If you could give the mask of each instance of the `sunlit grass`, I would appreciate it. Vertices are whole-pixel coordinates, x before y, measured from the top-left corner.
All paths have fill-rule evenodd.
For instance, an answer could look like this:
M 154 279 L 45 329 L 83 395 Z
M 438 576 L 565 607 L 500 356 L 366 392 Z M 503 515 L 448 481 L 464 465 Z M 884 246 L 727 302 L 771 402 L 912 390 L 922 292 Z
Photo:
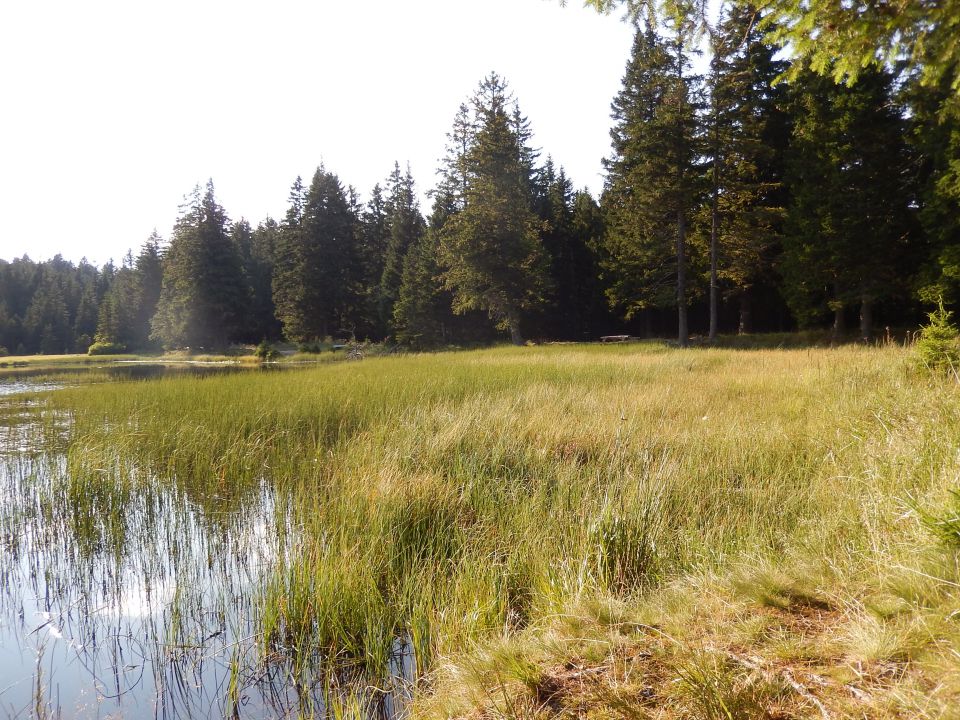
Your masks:
M 70 420 L 66 436 L 48 435 L 51 446 L 68 447 L 76 534 L 123 545 L 122 509 L 131 491 L 127 464 L 170 484 L 212 515 L 236 514 L 269 484 L 285 517 L 276 530 L 298 535 L 257 598 L 260 652 L 291 658 L 298 674 L 320 666 L 353 667 L 382 680 L 398 640 L 412 643 L 424 681 L 416 711 L 429 717 L 466 713 L 479 704 L 499 714 L 532 717 L 577 702 L 643 717 L 647 701 L 698 717 L 752 717 L 763 707 L 818 713 L 818 703 L 894 717 L 899 706 L 932 718 L 959 698 L 956 683 L 941 682 L 919 711 L 919 666 L 936 678 L 960 671 L 955 622 L 960 576 L 956 554 L 925 527 L 917 507 L 933 517 L 950 503 L 960 469 L 960 405 L 955 384 L 917 374 L 902 348 L 680 351 L 649 344 L 617 347 L 558 346 L 375 358 L 308 369 L 67 388 L 49 396 L 47 411 Z M 573 671 L 550 669 L 573 661 L 607 669 L 576 701 L 544 688 L 551 682 L 562 688 Z M 846 675 L 818 688 L 789 663 L 852 667 L 869 681 Z M 118 518 L 86 529 L 81 509 L 93 502 Z

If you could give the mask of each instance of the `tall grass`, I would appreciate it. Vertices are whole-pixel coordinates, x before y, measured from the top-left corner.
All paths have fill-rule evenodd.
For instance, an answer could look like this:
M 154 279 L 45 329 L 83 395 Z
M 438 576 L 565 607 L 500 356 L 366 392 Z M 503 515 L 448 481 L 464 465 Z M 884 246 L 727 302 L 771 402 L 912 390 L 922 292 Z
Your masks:
M 940 607 L 957 578 L 931 557 L 931 539 L 906 502 L 938 509 L 956 486 L 960 409 L 954 385 L 916 374 L 902 349 L 713 350 L 675 351 L 659 345 L 615 347 L 506 348 L 451 354 L 396 357 L 278 373 L 172 379 L 63 389 L 49 397 L 48 410 L 69 420 L 67 435 L 50 434 L 51 446 L 68 447 L 75 506 L 123 507 L 131 488 L 122 481 L 104 490 L 97 477 L 129 466 L 174 486 L 213 519 L 239 512 L 269 485 L 278 497 L 276 532 L 296 535 L 259 593 L 257 625 L 263 657 L 291 657 L 297 675 L 319 666 L 349 668 L 383 679 L 398 640 L 415 646 L 418 670 L 445 687 L 441 670 L 496 638 L 519 636 L 582 603 L 603 599 L 638 607 L 660 589 L 688 577 L 716 576 L 749 568 L 829 567 L 833 593 L 855 586 L 893 595 L 906 574 L 944 577 L 924 607 Z M 709 686 L 717 697 L 703 715 L 723 717 L 731 705 L 712 678 L 722 666 L 699 657 L 680 674 L 686 692 Z M 104 541 L 122 544 L 123 524 L 103 527 Z

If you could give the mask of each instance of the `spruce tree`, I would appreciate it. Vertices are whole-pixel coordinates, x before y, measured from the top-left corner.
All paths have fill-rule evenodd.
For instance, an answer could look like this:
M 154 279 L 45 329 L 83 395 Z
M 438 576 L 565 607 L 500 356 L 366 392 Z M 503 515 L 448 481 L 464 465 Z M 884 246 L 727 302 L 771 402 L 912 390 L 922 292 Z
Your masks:
M 111 284 L 100 305 L 95 338 L 95 343 L 114 345 L 119 350 L 129 350 L 135 347 L 138 339 L 137 316 L 139 301 L 139 292 L 132 255 L 128 252 L 122 261 L 120 269 L 115 272 Z
M 923 259 L 918 268 L 913 268 L 915 292 L 926 304 L 932 304 L 943 298 L 951 302 L 960 301 L 960 159 L 960 108 L 951 107 L 947 101 L 953 92 L 946 82 L 935 88 L 921 84 L 918 78 L 912 78 L 904 86 L 902 96 L 909 110 L 907 123 L 910 166 L 910 176 L 913 181 L 912 203 L 916 206 L 919 224 L 923 231 L 924 246 L 916 246 L 916 256 Z
M 872 331 L 874 304 L 890 294 L 898 279 L 898 258 L 903 252 L 907 196 L 904 190 L 904 126 L 902 116 L 891 100 L 891 77 L 886 71 L 866 69 L 850 88 L 813 73 L 803 73 L 794 84 L 795 122 L 788 159 L 788 180 L 791 192 L 785 234 L 782 267 L 785 297 L 801 324 L 812 324 L 829 310 L 833 315 L 834 337 L 842 335 L 847 307 L 860 306 L 860 336 L 868 340 Z
M 574 340 L 582 340 L 597 334 L 597 323 L 603 324 L 605 301 L 599 286 L 599 269 L 596 243 L 601 234 L 598 218 L 599 209 L 589 196 L 574 192 L 572 185 L 563 168 L 556 168 L 550 157 L 538 175 L 542 190 L 537 209 L 542 222 L 541 229 L 542 242 L 549 259 L 550 293 L 545 306 L 542 331 L 550 337 Z
M 147 349 L 150 345 L 150 323 L 156 312 L 162 288 L 163 270 L 160 246 L 161 238 L 155 230 L 141 248 L 134 263 L 135 282 L 137 291 L 133 338 L 133 346 L 138 349 Z
M 438 281 L 441 272 L 438 262 L 438 238 L 434 231 L 427 231 L 412 245 L 404 258 L 397 300 L 393 307 L 393 322 L 395 338 L 399 343 L 420 349 L 438 346 L 449 341 L 452 323 L 451 296 Z
M 298 176 L 292 186 L 288 197 L 289 205 L 278 231 L 272 278 L 272 292 L 277 319 L 281 322 L 285 336 L 294 340 L 310 340 L 312 329 L 305 322 L 307 311 L 309 271 L 303 223 L 305 193 L 302 178 Z
M 384 316 L 380 293 L 390 230 L 388 216 L 388 200 L 380 183 L 376 183 L 372 190 L 370 197 L 361 213 L 358 231 L 358 250 L 362 279 L 361 283 L 362 305 L 367 333 L 379 339 L 383 337 L 389 332 L 390 318 Z
M 440 234 L 440 249 L 445 285 L 452 291 L 455 311 L 483 310 L 503 329 L 509 330 L 513 343 L 522 343 L 521 315 L 540 301 L 546 278 L 545 258 L 538 234 L 538 221 L 532 209 L 530 151 L 525 148 L 522 129 L 505 82 L 494 73 L 482 82 L 472 102 L 472 132 L 463 165 L 465 184 L 461 209 L 446 222 Z
M 356 241 L 358 219 L 352 202 L 336 175 L 320 166 L 315 173 L 309 189 L 304 191 L 299 177 L 291 192 L 291 204 L 279 233 L 277 255 L 273 279 L 273 291 L 278 317 L 283 324 L 284 334 L 292 340 L 301 341 L 354 332 L 361 317 L 362 299 L 361 270 Z
M 688 286 L 688 225 L 696 198 L 697 122 L 694 99 L 695 81 L 689 74 L 686 45 L 689 29 L 681 24 L 674 28 L 670 37 L 662 37 L 651 23 L 637 31 L 622 88 L 613 103 L 612 157 L 605 161 L 607 173 L 602 205 L 605 211 L 607 266 L 612 281 L 607 291 L 612 304 L 622 310 L 628 319 L 643 309 L 674 306 L 678 312 L 678 338 L 681 345 L 688 344 L 687 302 Z
M 69 352 L 73 345 L 73 340 L 69 312 L 64 291 L 63 279 L 53 261 L 41 267 L 40 278 L 24 317 L 23 324 L 26 346 L 32 350 L 44 354 L 61 354 Z
M 199 186 L 189 195 L 174 229 L 173 236 L 164 258 L 163 284 L 152 326 L 152 336 L 166 347 L 221 348 L 239 335 L 248 299 L 248 292 L 237 247 L 230 238 L 226 213 L 216 200 L 211 180 L 202 193 Z
M 707 180 L 711 191 L 710 216 L 710 339 L 714 339 L 718 329 L 718 306 L 722 284 L 739 302 L 739 332 L 749 332 L 751 324 L 751 292 L 757 284 L 772 283 L 774 262 L 783 220 L 783 158 L 788 136 L 788 117 L 784 109 L 785 86 L 773 83 L 785 70 L 786 63 L 775 60 L 776 49 L 765 42 L 757 8 L 749 3 L 732 4 L 721 18 L 711 43 L 710 102 L 705 140 L 709 159 Z
M 281 324 L 277 321 L 272 289 L 272 281 L 276 250 L 280 231 L 278 223 L 268 216 L 251 234 L 250 253 L 245 265 L 245 271 L 251 291 L 251 300 L 248 318 L 248 326 L 244 332 L 251 341 L 276 340 L 281 336 Z
M 402 278 L 404 260 L 411 248 L 418 243 L 426 228 L 425 222 L 420 211 L 413 178 L 408 165 L 405 175 L 400 174 L 399 165 L 396 165 L 388 186 L 389 198 L 387 204 L 387 242 L 378 294 L 380 317 L 384 319 L 386 328 L 391 326 L 394 313 L 394 306 L 398 299 Z

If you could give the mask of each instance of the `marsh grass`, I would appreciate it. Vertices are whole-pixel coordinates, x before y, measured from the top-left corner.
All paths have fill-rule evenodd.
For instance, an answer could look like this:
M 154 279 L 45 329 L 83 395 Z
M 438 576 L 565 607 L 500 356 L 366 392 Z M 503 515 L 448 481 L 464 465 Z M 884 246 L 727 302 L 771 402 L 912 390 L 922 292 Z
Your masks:
M 957 632 L 945 618 L 956 608 L 957 563 L 938 547 L 907 499 L 935 509 L 945 507 L 956 484 L 960 411 L 954 384 L 916 373 L 906 350 L 896 347 L 785 350 L 672 350 L 659 344 L 615 347 L 558 346 L 377 358 L 279 373 L 164 379 L 143 383 L 66 388 L 48 396 L 45 413 L 70 420 L 66 436 L 50 432 L 49 447 L 68 451 L 70 530 L 105 547 L 122 547 L 130 530 L 123 510 L 138 494 L 131 480 L 140 472 L 177 491 L 215 532 L 220 518 L 237 517 L 270 487 L 279 517 L 269 529 L 280 551 L 252 606 L 261 663 L 290 663 L 292 677 L 335 676 L 339 667 L 383 686 L 399 638 L 413 646 L 422 689 L 414 710 L 425 717 L 467 714 L 479 705 L 506 717 L 557 712 L 537 699 L 547 666 L 578 656 L 612 669 L 609 647 L 632 648 L 670 636 L 658 676 L 673 678 L 651 686 L 704 717 L 752 716 L 776 702 L 816 707 L 777 670 L 744 670 L 726 655 L 703 654 L 704 637 L 741 632 L 771 657 L 827 663 L 834 657 L 906 667 L 886 695 L 870 686 L 871 708 L 900 691 L 913 699 L 924 685 L 909 671 L 918 662 L 942 674 L 960 669 L 946 647 Z M 631 707 L 632 678 L 594 684 L 595 697 Z M 330 712 L 356 714 L 367 700 L 344 689 Z M 930 698 L 928 717 L 957 697 L 947 682 Z M 857 704 L 856 696 L 816 691 L 826 702 Z M 104 516 L 91 528 L 83 518 Z

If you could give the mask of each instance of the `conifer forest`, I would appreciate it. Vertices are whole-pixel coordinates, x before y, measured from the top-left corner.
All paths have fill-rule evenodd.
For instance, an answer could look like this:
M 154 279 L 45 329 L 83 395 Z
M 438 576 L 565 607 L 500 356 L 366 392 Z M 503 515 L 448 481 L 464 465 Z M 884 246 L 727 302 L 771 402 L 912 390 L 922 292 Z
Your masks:
M 452 115 L 446 151 L 436 178 L 415 178 L 403 164 L 384 157 L 385 181 L 363 192 L 326 166 L 292 182 L 283 218 L 236 219 L 217 201 L 213 180 L 188 192 L 170 237 L 148 236 L 139 249 L 101 267 L 62 260 L 0 259 L 0 348 L 7 354 L 143 351 L 179 348 L 221 349 L 232 343 L 353 337 L 421 349 L 509 340 L 593 340 L 612 332 L 646 337 L 713 338 L 718 334 L 827 328 L 837 337 L 873 338 L 879 329 L 913 327 L 938 298 L 954 303 L 960 283 L 960 114 L 956 100 L 956 59 L 943 50 L 934 64 L 907 52 L 868 50 L 868 63 L 851 60 L 864 43 L 885 38 L 855 38 L 840 51 L 803 40 L 798 24 L 824 9 L 781 3 L 730 2 L 712 24 L 682 3 L 666 3 L 656 21 L 643 17 L 650 3 L 593 3 L 631 11 L 636 32 L 620 91 L 611 104 L 611 147 L 600 197 L 575 187 L 557 156 L 536 144 L 535 119 L 527 117 L 505 78 L 490 72 Z M 911 37 L 898 26 L 886 30 L 905 42 Z M 847 22 L 826 14 L 824 22 Z

